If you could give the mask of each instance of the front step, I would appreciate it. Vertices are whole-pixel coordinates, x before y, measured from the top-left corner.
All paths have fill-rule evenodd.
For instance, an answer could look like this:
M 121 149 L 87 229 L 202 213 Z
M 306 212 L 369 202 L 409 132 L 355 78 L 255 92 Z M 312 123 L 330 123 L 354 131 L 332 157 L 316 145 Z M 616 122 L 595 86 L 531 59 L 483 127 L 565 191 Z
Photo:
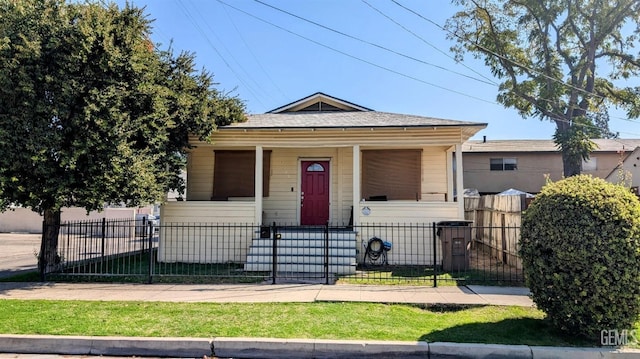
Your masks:
M 279 231 L 279 239 L 277 239 L 277 271 L 292 273 L 325 273 L 325 252 L 326 241 L 324 231 L 313 229 L 309 230 L 304 228 L 296 229 L 287 228 Z M 335 231 L 331 230 L 329 234 L 329 274 L 354 274 L 356 269 L 356 233 L 352 231 L 341 230 Z M 247 256 L 247 261 L 244 267 L 245 271 L 273 271 L 273 240 L 257 238 L 253 240 Z

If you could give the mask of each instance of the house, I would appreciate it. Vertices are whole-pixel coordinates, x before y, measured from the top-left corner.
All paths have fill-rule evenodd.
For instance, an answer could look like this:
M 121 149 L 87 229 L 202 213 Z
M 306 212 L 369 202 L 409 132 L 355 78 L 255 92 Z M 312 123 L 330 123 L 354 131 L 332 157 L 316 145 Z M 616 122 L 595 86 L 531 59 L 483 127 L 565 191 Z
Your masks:
M 486 124 L 380 112 L 321 93 L 317 93 L 263 114 L 249 115 L 247 121 L 219 127 L 208 143 L 192 138 L 193 147 L 188 156 L 186 201 L 166 202 L 161 209 L 161 223 L 207 224 L 234 224 L 308 226 L 331 224 L 353 228 L 357 238 L 359 226 L 399 223 L 421 223 L 464 218 L 464 203 L 454 201 L 455 189 L 463 187 L 462 164 L 459 160 L 454 169 L 454 155 L 462 152 L 462 143 L 484 128 Z M 159 261 L 209 262 L 222 260 L 246 262 L 260 239 L 254 231 L 232 234 L 245 250 L 235 251 L 232 259 L 225 254 L 198 250 L 213 234 L 176 237 L 167 230 L 160 237 Z M 400 255 L 402 238 L 394 242 L 394 254 Z M 186 247 L 195 249 L 183 253 L 172 249 Z M 356 244 L 347 245 L 356 253 Z
M 563 174 L 562 156 L 553 140 L 481 140 L 477 141 L 467 141 L 463 146 L 464 188 L 476 188 L 481 194 L 495 194 L 511 188 L 531 193 L 538 193 L 546 182 L 547 175 L 551 180 L 557 181 L 562 178 Z M 582 162 L 582 173 L 601 178 L 607 178 L 615 168 L 627 158 L 640 144 L 640 139 L 594 139 L 597 147 L 588 160 Z
M 622 160 L 605 178 L 609 182 L 622 184 L 630 187 L 636 195 L 640 196 L 640 147 L 636 147 L 633 151 Z

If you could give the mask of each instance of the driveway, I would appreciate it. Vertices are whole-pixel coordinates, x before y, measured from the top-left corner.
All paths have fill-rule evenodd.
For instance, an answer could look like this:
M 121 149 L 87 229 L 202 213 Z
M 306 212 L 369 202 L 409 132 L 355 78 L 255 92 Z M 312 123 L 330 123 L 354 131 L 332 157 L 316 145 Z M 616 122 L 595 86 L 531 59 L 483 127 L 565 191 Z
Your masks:
M 36 256 L 39 250 L 41 239 L 41 234 L 36 234 L 0 233 L 0 278 L 7 277 L 18 273 L 37 269 L 37 260 Z

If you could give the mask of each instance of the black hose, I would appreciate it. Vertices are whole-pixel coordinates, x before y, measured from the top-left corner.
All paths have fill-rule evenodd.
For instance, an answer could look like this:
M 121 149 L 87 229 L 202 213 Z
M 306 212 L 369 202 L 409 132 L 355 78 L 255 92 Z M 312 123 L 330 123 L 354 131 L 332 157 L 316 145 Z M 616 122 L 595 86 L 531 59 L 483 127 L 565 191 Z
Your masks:
M 365 255 L 369 257 L 372 261 L 374 261 L 378 260 L 385 250 L 383 241 L 379 238 L 377 237 L 373 237 L 368 241 L 367 245 Z

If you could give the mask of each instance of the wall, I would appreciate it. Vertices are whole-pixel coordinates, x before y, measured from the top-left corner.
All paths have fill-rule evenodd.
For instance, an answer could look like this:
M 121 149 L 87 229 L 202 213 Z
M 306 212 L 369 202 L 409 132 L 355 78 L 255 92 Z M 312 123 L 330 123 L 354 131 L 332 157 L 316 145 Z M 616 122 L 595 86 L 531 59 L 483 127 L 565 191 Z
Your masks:
M 161 207 L 161 226 L 158 253 L 158 261 L 163 262 L 208 263 L 217 263 L 230 260 L 239 263 L 245 261 L 249 246 L 258 229 L 254 224 L 255 203 L 251 202 L 239 201 L 207 202 L 168 202 Z
M 297 224 L 299 216 L 300 159 L 329 159 L 331 163 L 330 223 L 338 225 L 347 224 L 350 218 L 353 199 L 353 160 L 352 147 L 330 147 L 326 148 L 271 148 L 271 159 L 269 196 L 263 199 L 263 223 Z M 447 197 L 448 179 L 446 157 L 447 146 L 429 146 L 422 149 L 422 201 L 433 202 L 444 202 Z M 191 151 L 188 164 L 187 201 L 210 201 L 213 189 L 214 146 L 201 145 Z
M 531 193 L 538 193 L 546 182 L 546 174 L 550 174 L 550 179 L 554 181 L 562 179 L 563 175 L 562 155 L 558 152 L 497 152 L 493 153 L 473 152 L 463 152 L 464 188 L 476 188 L 482 193 L 498 193 L 508 189 L 513 188 Z M 596 177 L 605 178 L 621 161 L 620 155 L 614 152 L 594 152 L 591 157 L 597 160 L 597 169 L 584 171 L 583 174 L 590 174 Z M 490 171 L 490 158 L 517 158 L 518 164 L 518 169 L 514 171 Z
M 552 153 L 463 153 L 464 187 L 477 189 L 482 193 L 498 193 L 511 188 L 537 194 L 546 182 L 545 174 L 549 174 L 551 179 L 555 181 L 562 178 L 562 161 L 558 154 Z M 513 171 L 490 171 L 490 158 L 517 158 L 518 169 Z

